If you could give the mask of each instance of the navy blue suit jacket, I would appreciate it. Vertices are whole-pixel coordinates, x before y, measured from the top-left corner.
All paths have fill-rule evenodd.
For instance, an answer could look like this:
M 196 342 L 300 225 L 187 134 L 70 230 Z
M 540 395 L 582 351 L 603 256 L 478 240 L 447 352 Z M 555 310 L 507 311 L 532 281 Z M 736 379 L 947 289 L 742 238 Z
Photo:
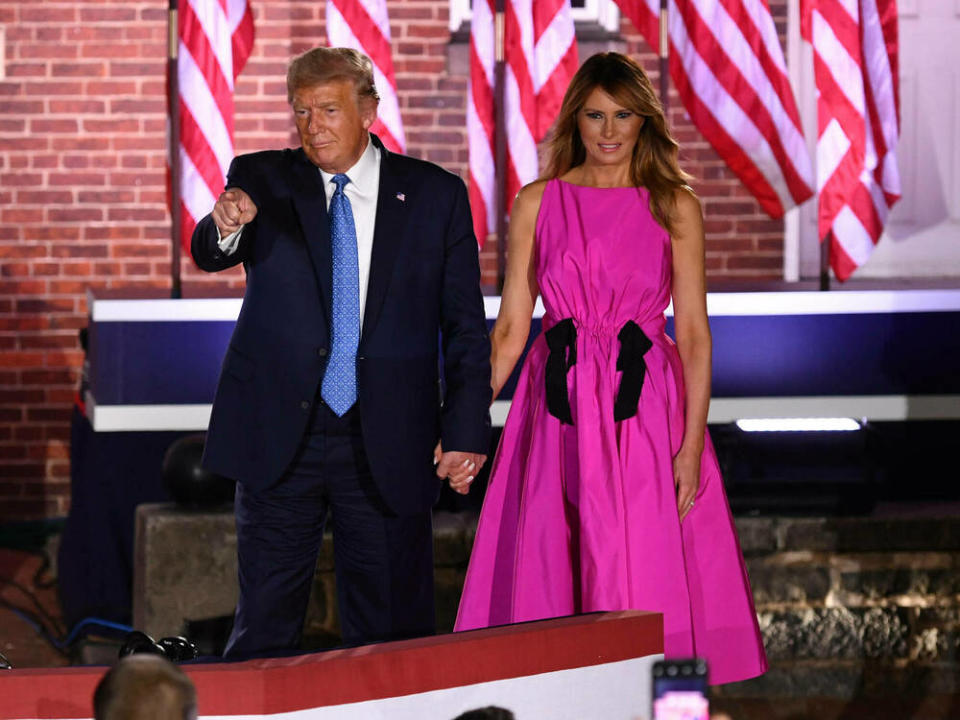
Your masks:
M 479 282 L 478 254 L 465 186 L 458 177 L 433 164 L 389 152 L 373 137 L 381 153 L 380 181 L 367 297 L 357 360 L 359 406 L 364 444 L 374 478 L 387 504 L 397 513 L 421 512 L 435 503 L 441 486 L 434 473 L 432 450 L 439 438 L 447 450 L 487 453 L 489 440 L 490 349 Z M 237 251 L 228 257 L 218 249 L 216 225 L 209 215 L 200 221 L 192 237 L 192 255 L 200 268 L 214 272 L 243 262 L 246 272 L 246 290 L 241 311 L 223 363 L 207 437 L 204 464 L 207 469 L 238 480 L 252 493 L 275 483 L 289 465 L 302 439 L 325 368 L 330 342 L 332 263 L 324 187 L 320 173 L 300 149 L 254 153 L 233 159 L 226 186 L 244 189 L 259 209 L 256 218 L 244 228 Z M 444 386 L 439 384 L 441 348 Z

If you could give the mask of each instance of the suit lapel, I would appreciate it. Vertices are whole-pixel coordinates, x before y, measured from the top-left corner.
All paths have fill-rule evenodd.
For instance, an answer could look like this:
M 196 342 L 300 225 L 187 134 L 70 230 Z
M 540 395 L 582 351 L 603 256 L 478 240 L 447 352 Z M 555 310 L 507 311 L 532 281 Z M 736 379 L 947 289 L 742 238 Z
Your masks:
M 332 292 L 332 255 L 329 234 L 329 223 L 326 208 L 325 190 L 319 170 L 308 160 L 301 149 L 294 152 L 292 192 L 293 203 L 299 218 L 310 259 L 314 269 L 321 299 L 321 304 L 328 322 L 331 316 Z
M 411 189 L 404 187 L 404 177 L 398 170 L 391 154 L 376 137 L 372 136 L 381 154 L 380 177 L 371 261 L 361 341 L 361 345 L 374 329 L 380 314 L 400 248 L 408 215 L 406 197 Z

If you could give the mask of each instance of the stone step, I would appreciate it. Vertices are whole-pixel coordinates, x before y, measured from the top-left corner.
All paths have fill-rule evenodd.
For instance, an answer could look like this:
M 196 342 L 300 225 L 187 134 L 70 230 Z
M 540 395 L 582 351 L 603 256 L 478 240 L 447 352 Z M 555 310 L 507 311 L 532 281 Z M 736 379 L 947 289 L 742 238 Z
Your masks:
M 771 661 L 828 660 L 860 661 L 882 659 L 892 661 L 952 664 L 957 673 L 960 669 L 960 606 L 954 605 L 924 608 L 896 606 L 863 608 L 836 607 L 820 608 L 802 608 L 774 611 L 758 610 L 758 616 L 766 650 Z
M 714 698 L 836 698 L 850 700 L 857 697 L 868 696 L 886 698 L 943 695 L 960 695 L 960 678 L 956 663 L 935 662 L 929 663 L 911 663 L 895 662 L 879 659 L 841 660 L 774 661 L 765 675 L 747 681 L 711 688 Z
M 878 605 L 928 606 L 946 602 L 955 604 L 960 596 L 960 552 L 909 552 L 839 553 L 795 551 L 748 557 L 746 561 L 756 604 L 761 605 L 800 604 L 811 606 L 826 605 L 861 606 L 868 607 Z
M 847 553 L 868 552 L 925 551 L 960 551 L 960 516 L 928 517 L 777 517 L 737 517 L 736 523 L 743 553 L 747 556 L 792 551 L 821 551 Z

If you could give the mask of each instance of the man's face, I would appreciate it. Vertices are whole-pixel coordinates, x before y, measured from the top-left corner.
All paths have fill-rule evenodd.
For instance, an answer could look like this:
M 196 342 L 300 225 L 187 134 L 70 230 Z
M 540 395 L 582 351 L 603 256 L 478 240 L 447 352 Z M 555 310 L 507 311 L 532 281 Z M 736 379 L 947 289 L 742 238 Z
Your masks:
M 302 146 L 307 156 L 316 166 L 329 173 L 345 172 L 356 163 L 366 147 L 369 128 L 376 118 L 376 101 L 372 98 L 358 98 L 354 83 L 350 80 L 344 79 L 307 87 L 296 90 L 291 103 Z

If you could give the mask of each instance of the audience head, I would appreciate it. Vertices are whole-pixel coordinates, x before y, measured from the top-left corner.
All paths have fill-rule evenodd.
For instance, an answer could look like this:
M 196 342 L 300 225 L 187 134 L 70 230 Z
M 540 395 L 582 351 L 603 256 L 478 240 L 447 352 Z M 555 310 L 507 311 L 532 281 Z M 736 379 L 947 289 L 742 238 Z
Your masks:
M 196 692 L 192 682 L 182 670 L 168 660 L 158 655 L 142 653 L 131 655 L 120 660 L 118 664 L 106 673 L 97 686 L 93 699 L 95 720 L 195 720 L 197 712 Z
M 465 712 L 456 717 L 454 720 L 516 720 L 514 715 L 510 710 L 495 706 L 488 706 L 481 708 L 473 709 Z

